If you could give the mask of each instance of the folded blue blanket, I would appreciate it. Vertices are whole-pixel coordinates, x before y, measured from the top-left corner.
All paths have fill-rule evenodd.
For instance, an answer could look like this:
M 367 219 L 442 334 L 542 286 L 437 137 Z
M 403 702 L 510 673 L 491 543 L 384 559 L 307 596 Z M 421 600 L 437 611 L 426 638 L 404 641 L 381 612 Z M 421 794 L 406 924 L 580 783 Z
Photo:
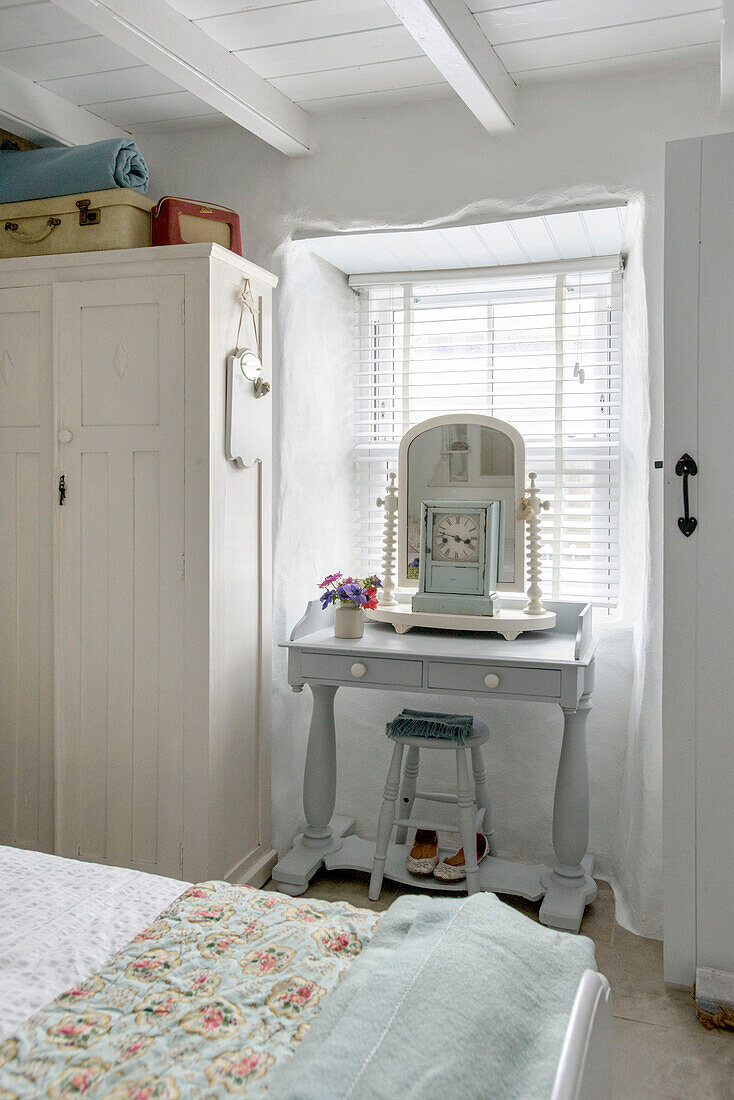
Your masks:
M 447 739 L 454 740 L 461 745 L 464 745 L 473 728 L 473 717 L 469 715 L 461 715 L 436 712 L 426 712 L 404 708 L 401 714 L 386 724 L 386 734 L 391 740 L 399 736 L 422 737 L 433 739 Z
M 122 138 L 112 138 L 87 145 L 65 148 L 44 148 L 26 151 L 0 151 L 0 202 L 14 202 L 123 187 L 143 194 L 147 193 L 149 176 L 147 166 L 133 140 Z
M 545 928 L 484 892 L 462 900 L 405 896 L 398 899 L 380 921 L 372 941 L 331 992 L 293 1058 L 269 1077 L 268 1096 L 275 1100 L 435 1100 L 549 1100 L 578 986 L 585 969 L 596 969 L 593 943 L 589 939 Z

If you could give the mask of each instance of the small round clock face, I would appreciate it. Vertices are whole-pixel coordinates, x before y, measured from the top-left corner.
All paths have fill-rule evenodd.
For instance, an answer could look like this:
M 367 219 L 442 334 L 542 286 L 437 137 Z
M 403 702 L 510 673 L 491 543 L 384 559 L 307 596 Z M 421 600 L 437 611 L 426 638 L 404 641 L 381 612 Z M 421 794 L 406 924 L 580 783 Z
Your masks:
M 479 548 L 479 527 L 473 515 L 458 513 L 451 513 L 435 517 L 433 532 L 433 554 L 435 558 L 458 563 L 477 561 Z

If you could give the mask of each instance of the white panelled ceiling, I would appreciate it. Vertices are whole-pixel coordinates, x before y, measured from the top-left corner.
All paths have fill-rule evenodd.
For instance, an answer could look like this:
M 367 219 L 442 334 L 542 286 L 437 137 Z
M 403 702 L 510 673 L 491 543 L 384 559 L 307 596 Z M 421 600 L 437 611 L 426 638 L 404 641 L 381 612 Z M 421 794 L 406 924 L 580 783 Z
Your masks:
M 208 36 L 307 111 L 455 94 L 384 0 L 169 0 L 170 4 Z M 715 51 L 720 37 L 721 7 L 715 0 L 466 0 L 505 69 L 518 84 L 617 67 L 638 66 Z M 129 130 L 186 120 L 202 124 L 219 118 L 213 108 L 95 32 L 50 0 L 0 0 L 0 64 L 98 116 Z
M 613 67 L 621 69 L 643 66 L 678 58 L 686 54 L 696 56 L 703 52 L 716 53 L 721 38 L 721 3 L 708 0 L 538 0 L 531 2 L 512 0 L 467 0 L 470 7 L 506 69 L 519 84 Z
M 214 114 L 210 107 L 115 44 L 100 36 L 49 0 L 25 0 L 21 3 L 0 0 L 0 65 L 12 70 L 75 104 L 125 129 L 137 128 L 139 123 L 162 122 L 184 118 L 194 121 Z
M 625 207 L 620 206 L 559 213 L 469 226 L 400 231 L 368 232 L 306 238 L 301 243 L 348 275 L 378 272 L 445 270 L 500 266 L 618 255 L 621 250 Z
M 383 0 L 172 0 L 172 4 L 213 38 L 239 55 L 248 65 L 310 111 L 327 108 L 357 96 L 361 102 L 449 94 L 451 90 Z M 468 0 L 468 4 L 506 69 L 518 83 L 561 75 L 577 68 L 643 65 L 656 53 L 660 61 L 685 51 L 716 50 L 720 35 L 721 5 L 703 0 Z

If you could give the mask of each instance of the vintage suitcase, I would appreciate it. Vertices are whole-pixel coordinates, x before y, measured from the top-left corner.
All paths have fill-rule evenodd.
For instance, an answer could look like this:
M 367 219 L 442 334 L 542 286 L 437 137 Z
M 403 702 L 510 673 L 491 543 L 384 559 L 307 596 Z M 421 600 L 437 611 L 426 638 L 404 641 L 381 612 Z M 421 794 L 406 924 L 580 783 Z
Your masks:
M 107 190 L 13 203 L 0 204 L 0 258 L 57 254 L 150 246 L 152 201 L 127 188 L 115 188 Z
M 152 214 L 152 244 L 157 245 L 210 242 L 219 244 L 242 256 L 242 247 L 239 216 L 235 211 L 215 205 L 165 195 L 157 204 Z

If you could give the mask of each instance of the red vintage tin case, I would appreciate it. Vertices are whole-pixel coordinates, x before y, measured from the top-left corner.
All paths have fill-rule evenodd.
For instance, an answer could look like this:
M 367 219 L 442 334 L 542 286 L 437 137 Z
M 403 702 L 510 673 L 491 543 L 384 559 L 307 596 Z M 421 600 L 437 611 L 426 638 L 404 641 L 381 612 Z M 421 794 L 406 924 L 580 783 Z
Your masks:
M 206 242 L 215 242 L 242 256 L 242 248 L 239 215 L 232 210 L 211 204 L 169 196 L 165 196 L 159 200 L 152 212 L 152 245 L 163 245 Z

